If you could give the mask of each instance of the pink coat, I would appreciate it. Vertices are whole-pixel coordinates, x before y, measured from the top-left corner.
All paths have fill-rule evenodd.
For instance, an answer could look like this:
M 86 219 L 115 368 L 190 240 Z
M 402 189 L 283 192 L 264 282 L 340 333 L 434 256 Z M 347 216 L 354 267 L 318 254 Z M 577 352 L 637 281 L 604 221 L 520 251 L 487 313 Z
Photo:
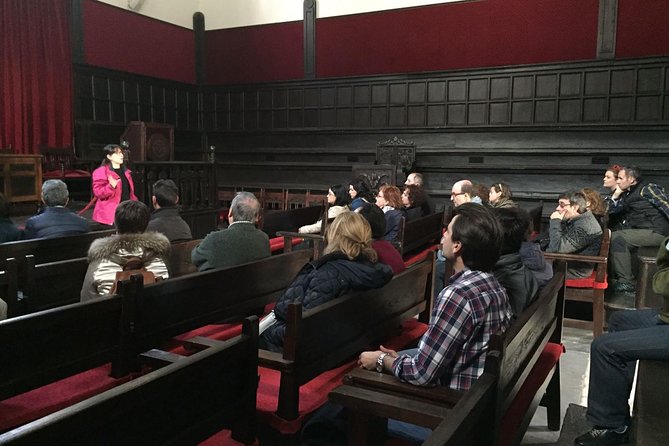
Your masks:
M 113 225 L 116 207 L 120 203 L 122 191 L 119 183 L 116 188 L 112 188 L 108 179 L 108 175 L 120 181 L 120 178 L 107 164 L 94 170 L 92 177 L 92 184 L 93 194 L 97 199 L 93 213 L 92 219 L 97 222 L 108 225 Z M 134 193 L 134 185 L 130 171 L 126 169 L 125 174 L 130 186 L 130 200 L 138 200 Z

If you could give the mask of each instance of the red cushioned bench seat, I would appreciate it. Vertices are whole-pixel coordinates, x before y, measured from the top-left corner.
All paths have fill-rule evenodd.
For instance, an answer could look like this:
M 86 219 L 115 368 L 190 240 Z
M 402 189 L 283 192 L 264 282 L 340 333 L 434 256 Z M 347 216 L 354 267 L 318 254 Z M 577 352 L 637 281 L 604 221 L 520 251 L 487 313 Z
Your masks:
M 297 433 L 300 429 L 305 418 L 319 408 L 327 401 L 329 392 L 341 384 L 344 375 L 357 366 L 357 357 L 338 367 L 327 371 L 301 386 L 299 392 L 299 417 L 294 420 L 285 420 L 277 415 L 279 390 L 281 377 L 281 372 L 263 367 L 259 367 L 260 377 L 257 394 L 257 409 L 260 421 L 270 426 L 282 434 L 288 435 Z M 402 328 L 400 334 L 386 341 L 383 345 L 394 350 L 400 350 L 418 341 L 427 329 L 427 325 L 414 319 L 410 319 L 402 324 Z
M 430 252 L 436 251 L 439 249 L 439 245 L 435 244 L 415 254 L 413 254 L 404 259 L 404 264 L 406 268 L 408 268 L 424 260 Z
M 275 237 L 270 239 L 270 252 L 275 253 L 279 251 L 283 251 L 284 247 L 284 237 Z M 292 239 L 292 246 L 295 246 L 303 242 L 304 239 L 298 237 Z

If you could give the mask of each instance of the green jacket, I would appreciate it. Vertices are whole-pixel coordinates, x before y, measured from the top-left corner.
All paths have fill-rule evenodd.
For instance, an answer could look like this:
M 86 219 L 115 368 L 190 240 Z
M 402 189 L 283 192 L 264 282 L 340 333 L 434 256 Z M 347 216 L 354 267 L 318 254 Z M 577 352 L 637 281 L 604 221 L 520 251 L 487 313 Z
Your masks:
M 663 240 L 663 242 L 658 251 L 657 258 L 657 262 L 658 270 L 653 278 L 653 288 L 655 292 L 663 296 L 664 300 L 664 305 L 660 312 L 660 317 L 664 322 L 669 324 L 669 250 L 668 246 L 669 240 L 669 236 Z

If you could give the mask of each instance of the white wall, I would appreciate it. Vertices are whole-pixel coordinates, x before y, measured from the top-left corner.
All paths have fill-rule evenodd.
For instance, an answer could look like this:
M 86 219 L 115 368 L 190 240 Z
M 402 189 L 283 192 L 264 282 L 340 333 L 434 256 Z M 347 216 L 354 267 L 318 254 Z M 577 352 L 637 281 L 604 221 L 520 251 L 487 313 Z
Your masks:
M 205 27 L 209 30 L 302 20 L 303 0 L 97 0 L 102 2 L 184 27 L 192 29 L 192 16 L 197 10 L 205 15 Z M 317 17 L 329 17 L 442 3 L 472 0 L 317 0 Z M 129 8 L 129 2 L 135 8 Z

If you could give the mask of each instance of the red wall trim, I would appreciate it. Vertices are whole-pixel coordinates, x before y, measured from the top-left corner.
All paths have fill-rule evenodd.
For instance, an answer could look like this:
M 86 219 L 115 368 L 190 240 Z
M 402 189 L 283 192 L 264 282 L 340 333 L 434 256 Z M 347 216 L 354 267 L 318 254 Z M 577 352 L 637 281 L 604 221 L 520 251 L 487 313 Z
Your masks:
M 447 4 L 324 19 L 317 21 L 317 77 L 345 76 L 426 71 L 541 63 L 588 59 L 596 57 L 598 0 L 487 0 L 483 1 Z
M 222 84 L 267 82 L 281 80 L 303 79 L 303 25 L 300 21 L 275 24 L 218 30 L 206 32 L 206 49 L 205 64 L 208 84 Z
M 83 4 L 83 16 L 84 46 L 86 62 L 91 65 L 109 68 L 143 75 L 195 84 L 195 48 L 193 31 L 174 25 L 91 0 L 85 0 Z
M 632 57 L 662 55 L 669 55 L 669 1 L 665 0 L 619 0 L 618 7 L 618 21 L 616 41 L 616 57 Z

